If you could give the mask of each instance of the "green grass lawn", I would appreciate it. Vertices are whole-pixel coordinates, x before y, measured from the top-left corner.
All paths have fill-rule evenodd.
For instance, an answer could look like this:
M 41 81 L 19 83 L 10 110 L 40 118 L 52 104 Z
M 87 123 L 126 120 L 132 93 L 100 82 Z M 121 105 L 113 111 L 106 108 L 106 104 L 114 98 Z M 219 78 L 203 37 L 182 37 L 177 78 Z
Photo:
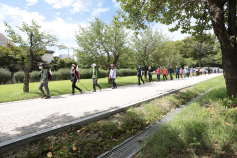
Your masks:
M 13 101 L 22 100 L 32 99 L 41 97 L 41 94 L 38 88 L 39 84 L 39 82 L 32 82 L 34 83 L 30 83 L 30 89 L 29 93 L 23 93 L 23 83 L 10 84 L 4 85 L 0 85 L 0 103 Z M 65 94 L 70 94 L 72 89 L 71 86 L 71 81 L 69 80 L 63 80 L 59 81 L 50 81 L 49 84 L 50 94 L 51 96 L 55 96 Z M 124 85 L 128 85 L 137 84 L 139 79 L 135 76 L 129 76 L 127 77 L 119 77 L 115 80 L 118 86 Z M 89 90 L 93 89 L 92 79 L 82 79 L 77 85 L 78 87 L 83 89 L 83 91 L 86 91 L 85 87 Z M 112 84 L 108 84 L 108 78 L 101 78 L 98 80 L 98 84 L 103 88 L 107 88 L 112 87 Z M 153 80 L 157 80 L 155 75 L 153 75 Z M 148 79 L 144 79 L 145 82 L 148 82 Z M 84 87 L 81 86 L 82 83 Z M 162 78 L 161 76 L 161 80 L 163 80 Z M 78 90 L 74 91 L 77 92 L 77 91 Z
M 198 100 L 194 102 L 173 118 L 170 123 L 164 125 L 162 129 L 156 132 L 153 137 L 149 138 L 146 145 L 142 150 L 136 157 L 136 158 L 140 157 L 144 158 L 148 157 L 152 158 L 161 157 L 159 158 L 188 157 L 218 157 L 222 158 L 227 157 L 237 157 L 237 99 L 228 97 L 223 76 L 211 80 L 215 82 L 205 82 L 212 85 L 212 89 L 205 95 Z M 214 81 L 218 78 L 219 82 Z

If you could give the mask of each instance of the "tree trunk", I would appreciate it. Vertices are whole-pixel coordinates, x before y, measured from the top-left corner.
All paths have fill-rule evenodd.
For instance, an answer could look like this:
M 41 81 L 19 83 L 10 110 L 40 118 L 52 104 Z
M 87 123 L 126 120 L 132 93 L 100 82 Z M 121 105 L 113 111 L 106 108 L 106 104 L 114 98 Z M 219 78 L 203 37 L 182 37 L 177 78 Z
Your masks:
M 24 70 L 24 74 L 23 87 L 23 92 L 29 92 L 29 71 L 28 70 Z
M 228 25 L 228 32 L 225 26 L 224 15 L 224 3 L 220 1 L 213 0 L 209 0 L 208 3 L 208 7 L 210 14 L 214 31 L 221 45 L 222 54 L 223 68 L 227 91 L 228 95 L 231 96 L 237 97 L 237 62 L 236 37 L 236 0 L 229 0 L 229 4 Z
M 199 58 L 199 68 L 201 68 L 201 58 Z
M 144 69 L 145 69 L 145 73 L 144 76 L 145 74 L 145 79 L 147 79 L 147 71 L 148 69 L 146 65 Z

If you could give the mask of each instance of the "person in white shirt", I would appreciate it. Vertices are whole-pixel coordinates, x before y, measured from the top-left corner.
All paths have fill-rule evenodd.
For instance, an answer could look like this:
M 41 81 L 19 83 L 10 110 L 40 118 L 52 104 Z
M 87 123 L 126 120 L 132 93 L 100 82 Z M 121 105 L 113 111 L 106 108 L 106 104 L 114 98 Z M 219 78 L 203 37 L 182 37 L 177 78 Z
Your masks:
M 113 86 L 112 90 L 113 89 L 117 88 L 117 86 L 115 82 L 116 76 L 116 69 L 114 69 L 114 64 L 111 64 L 110 68 L 111 66 L 109 77 L 109 79 L 112 79 Z
M 187 75 L 187 71 L 185 67 L 183 71 L 184 77 L 185 79 Z

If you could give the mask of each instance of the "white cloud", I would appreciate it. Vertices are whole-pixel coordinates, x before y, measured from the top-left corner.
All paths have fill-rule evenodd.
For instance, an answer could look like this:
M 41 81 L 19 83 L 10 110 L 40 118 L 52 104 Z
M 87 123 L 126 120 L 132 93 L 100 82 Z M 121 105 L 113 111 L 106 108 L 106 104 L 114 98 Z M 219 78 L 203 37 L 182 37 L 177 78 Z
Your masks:
M 91 4 L 88 3 L 88 4 L 83 3 L 81 0 L 76 1 L 78 2 L 73 3 L 73 6 L 71 7 L 73 7 L 70 11 L 71 14 L 81 13 L 86 11 L 90 11 L 91 10 L 87 7 Z
M 114 2 L 114 7 L 116 8 L 120 8 L 120 2 L 115 1 L 117 0 L 112 0 L 113 4 Z
M 98 7 L 102 7 L 102 3 L 98 3 L 97 5 Z
M 108 11 L 109 11 L 110 7 L 106 8 L 98 8 L 94 10 L 93 11 L 91 14 L 91 16 L 96 17 L 94 16 L 98 16 L 101 14 L 99 13 L 104 13 Z
M 34 5 L 39 1 L 37 0 L 26 0 L 26 2 L 28 2 L 27 6 Z
M 62 13 L 58 12 L 54 14 L 59 15 Z
M 67 46 L 72 47 L 77 47 L 77 45 L 75 41 L 75 31 L 77 31 L 79 27 L 77 22 L 67 22 L 65 21 L 61 18 L 56 18 L 55 20 L 51 21 L 46 21 L 46 18 L 37 12 L 30 12 L 26 10 L 22 10 L 18 8 L 11 7 L 7 5 L 0 4 L 0 9 L 1 7 L 0 14 L 0 32 L 4 34 L 6 36 L 5 30 L 4 21 L 7 21 L 12 27 L 13 28 L 17 30 L 14 26 L 21 26 L 23 22 L 27 22 L 30 26 L 32 19 L 36 20 L 41 27 L 41 31 L 46 31 L 50 33 L 48 34 L 54 35 L 59 39 L 58 44 L 63 43 Z M 25 34 L 18 31 L 17 31 L 23 38 L 27 38 Z M 83 27 L 87 25 L 84 23 L 80 23 Z M 53 49 L 57 50 L 58 49 L 52 47 L 51 49 Z M 63 52 L 67 50 L 62 50 L 59 52 Z
M 72 6 L 74 0 L 45 0 L 46 3 L 47 1 L 47 3 L 52 5 L 52 7 L 57 9 L 65 7 L 69 7 Z

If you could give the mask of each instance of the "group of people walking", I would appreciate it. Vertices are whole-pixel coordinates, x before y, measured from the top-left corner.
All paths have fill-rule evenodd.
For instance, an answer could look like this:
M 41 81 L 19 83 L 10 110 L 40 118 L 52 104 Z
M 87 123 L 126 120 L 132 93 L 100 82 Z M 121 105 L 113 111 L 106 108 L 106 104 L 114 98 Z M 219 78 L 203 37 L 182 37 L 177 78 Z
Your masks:
M 180 68 L 179 69 L 177 65 L 175 71 L 171 66 L 168 71 L 164 66 L 163 70 L 158 66 L 155 72 L 157 75 L 157 80 L 160 81 L 160 78 L 162 74 L 163 76 L 163 80 L 166 81 L 169 74 L 172 81 L 174 72 L 176 75 L 176 79 L 189 77 L 193 77 L 195 71 L 197 76 L 203 73 L 205 74 L 209 74 L 213 72 L 215 73 L 219 73 L 219 68 L 209 68 L 211 67 L 205 68 L 193 68 L 185 67 L 184 69 Z M 48 86 L 48 82 L 53 79 L 51 78 L 50 78 L 52 74 L 45 69 L 45 64 L 41 63 L 40 65 L 39 63 L 39 69 L 41 69 L 39 77 L 40 77 L 40 81 L 39 90 L 40 90 L 42 94 L 42 98 L 49 99 L 50 97 L 50 92 Z M 82 89 L 76 86 L 77 80 L 79 83 L 80 79 L 80 74 L 78 70 L 77 69 L 75 64 L 71 64 L 71 73 L 72 91 L 71 95 L 74 95 L 76 89 L 82 93 Z M 93 69 L 92 75 L 93 87 L 93 91 L 91 92 L 96 92 L 96 85 L 101 91 L 102 87 L 96 82 L 98 82 L 98 78 L 100 74 L 97 69 L 95 63 L 91 65 Z M 115 80 L 117 77 L 117 73 L 115 67 L 114 69 L 114 64 L 111 64 L 110 67 L 109 77 L 112 81 L 113 87 L 112 89 L 116 89 L 117 87 Z M 142 81 L 144 85 L 145 83 L 142 77 L 143 75 L 143 70 L 139 64 L 138 66 L 137 76 L 138 78 L 138 84 L 139 86 L 141 81 Z M 153 69 L 149 65 L 148 72 L 149 78 L 149 82 L 153 82 L 152 77 L 153 73 Z M 44 86 L 47 93 L 47 96 L 45 93 L 43 89 L 42 89 Z

